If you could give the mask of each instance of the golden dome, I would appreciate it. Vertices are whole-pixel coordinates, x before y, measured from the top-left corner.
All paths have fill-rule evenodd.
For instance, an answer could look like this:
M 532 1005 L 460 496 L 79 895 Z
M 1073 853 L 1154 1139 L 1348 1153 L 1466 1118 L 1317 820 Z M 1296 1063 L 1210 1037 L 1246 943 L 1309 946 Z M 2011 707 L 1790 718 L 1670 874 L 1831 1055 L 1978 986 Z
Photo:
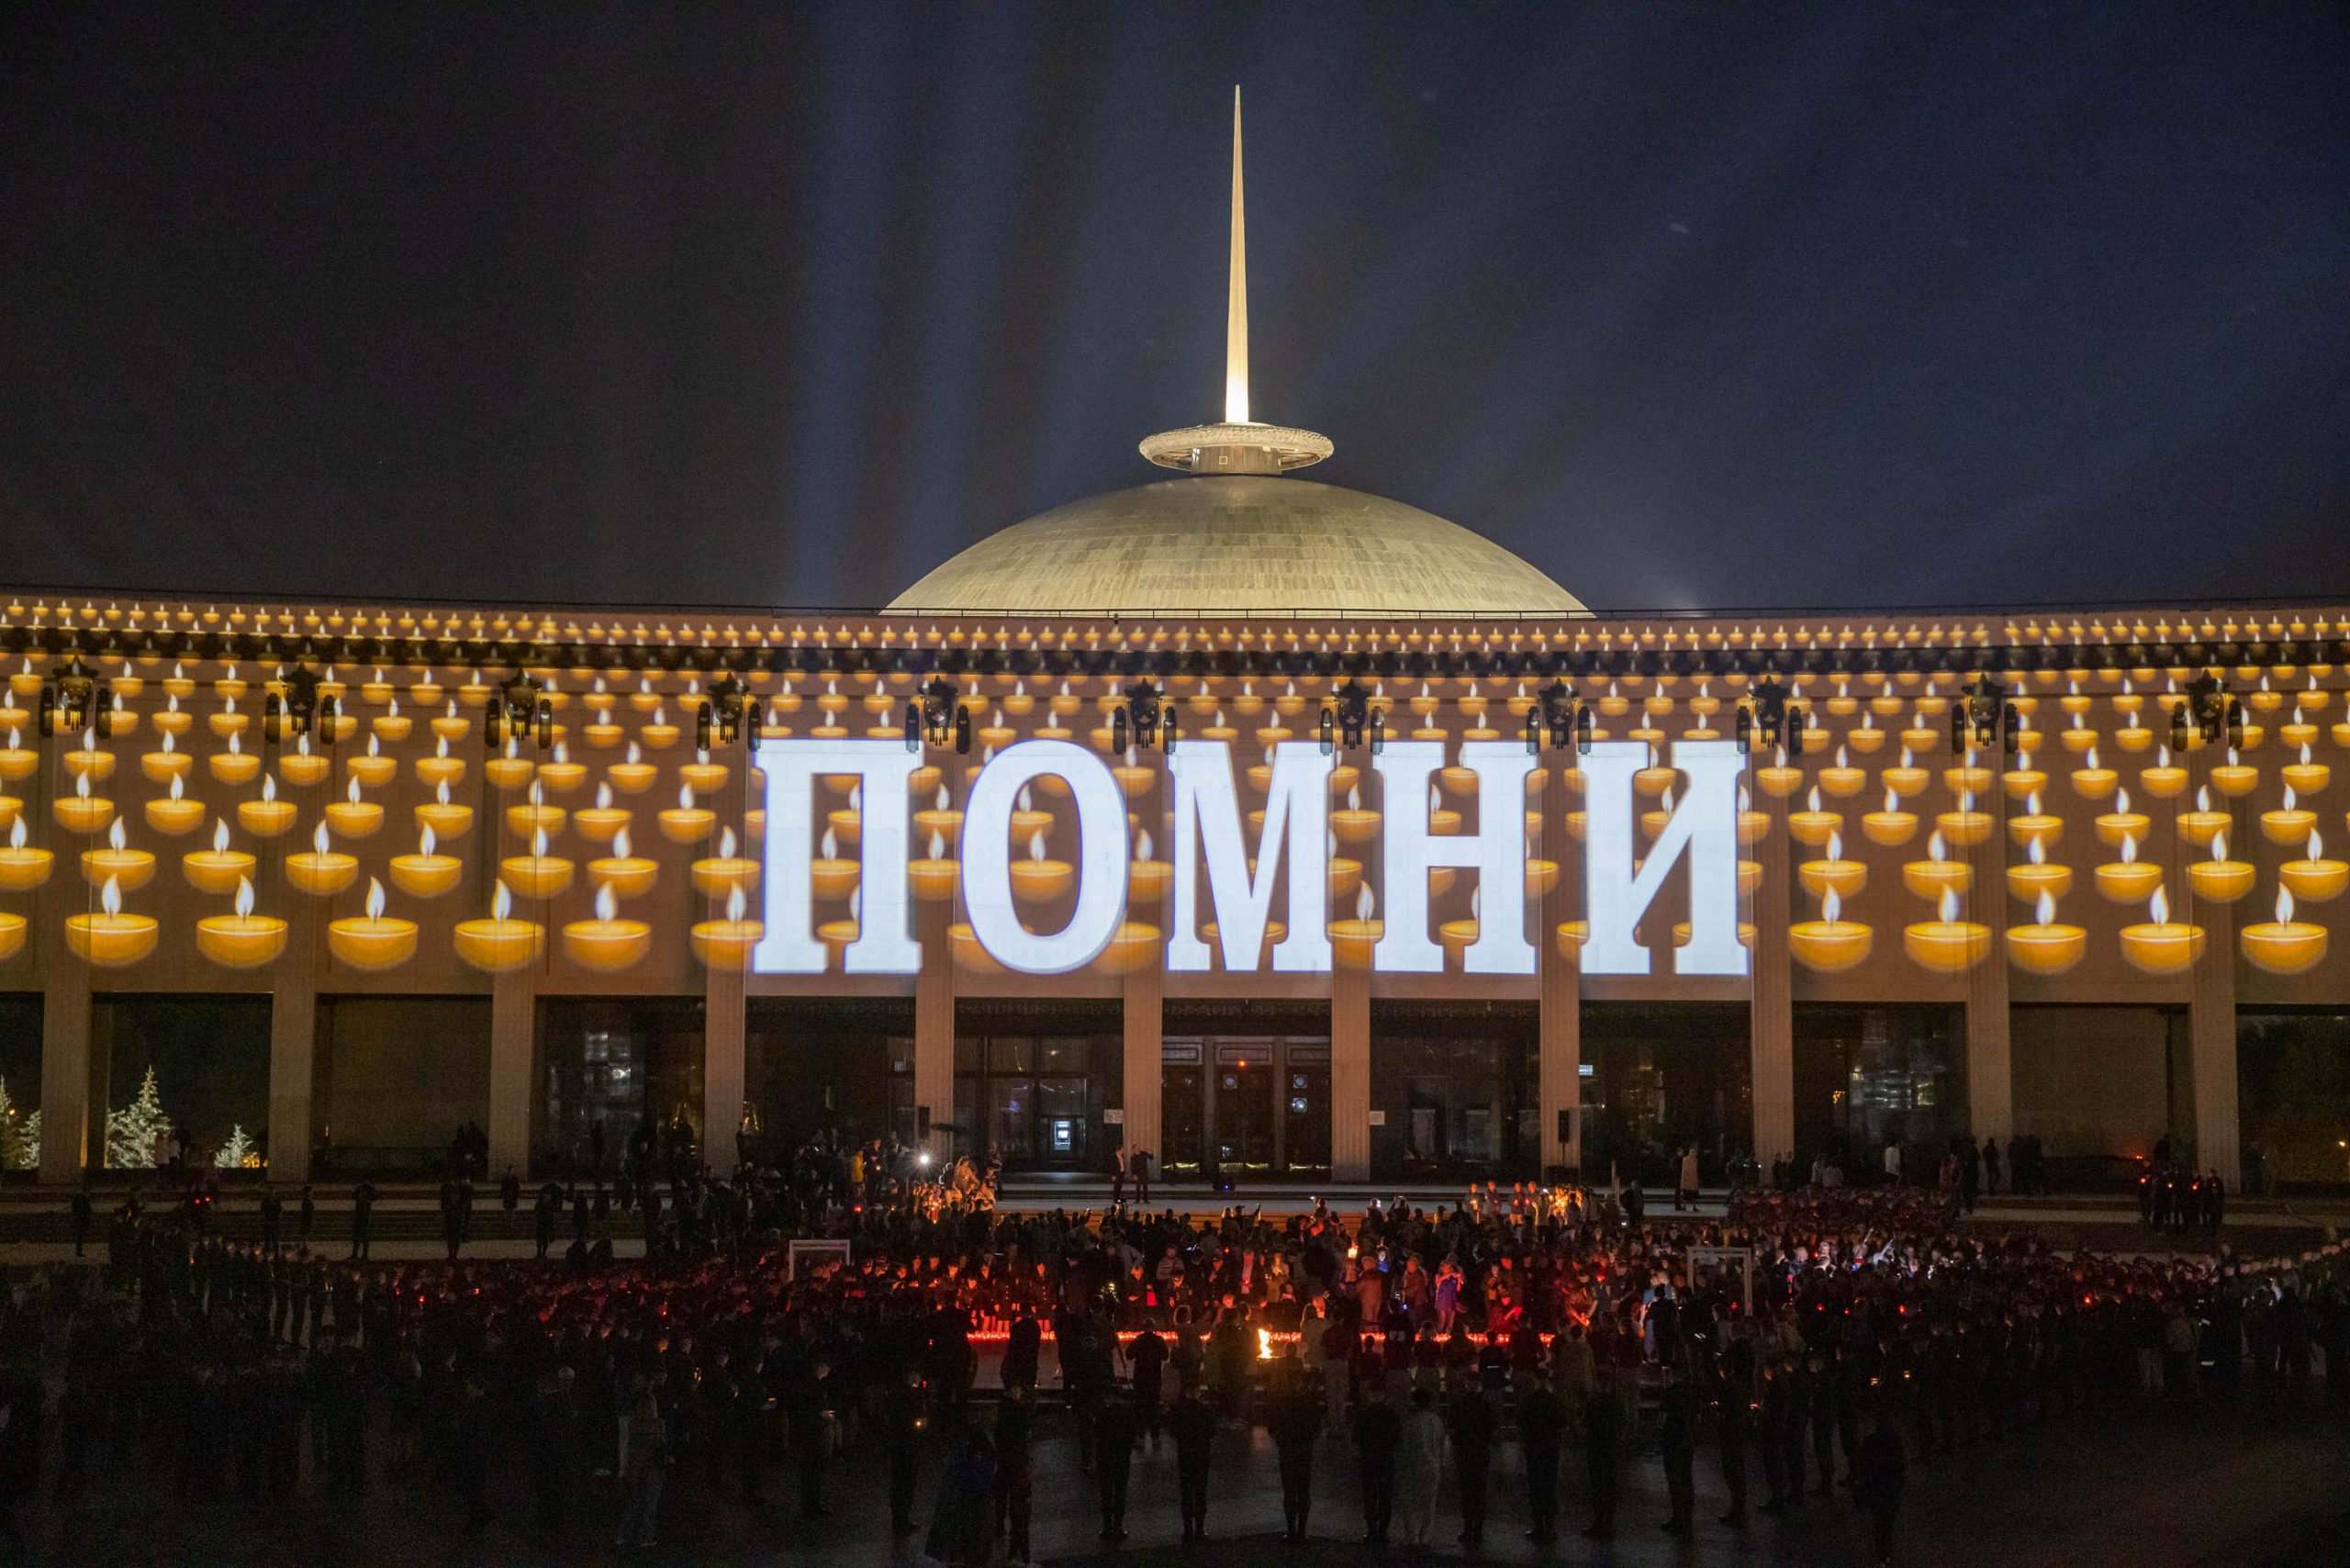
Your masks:
M 1002 530 L 956 555 L 914 584 L 887 608 L 892 614 L 1353 616 L 1357 615 L 1562 616 L 1589 612 L 1548 576 L 1467 529 L 1400 502 L 1310 481 L 1263 475 L 1212 475 L 1158 482 L 1080 499 Z

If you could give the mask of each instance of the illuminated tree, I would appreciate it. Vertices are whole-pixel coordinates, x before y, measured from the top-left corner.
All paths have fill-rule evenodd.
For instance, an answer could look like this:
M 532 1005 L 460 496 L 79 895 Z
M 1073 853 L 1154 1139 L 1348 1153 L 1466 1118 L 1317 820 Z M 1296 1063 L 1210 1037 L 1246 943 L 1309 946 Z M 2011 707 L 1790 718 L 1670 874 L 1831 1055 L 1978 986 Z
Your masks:
M 38 1168 L 40 1131 L 40 1113 L 37 1110 L 28 1114 L 20 1113 L 8 1092 L 4 1080 L 0 1080 L 0 1169 L 30 1170 Z
M 159 1137 L 171 1125 L 162 1106 L 155 1071 L 151 1063 L 146 1071 L 139 1094 L 130 1105 L 106 1114 L 106 1164 L 112 1169 L 151 1169 L 156 1165 L 155 1149 Z
M 231 1135 L 216 1154 L 215 1166 L 225 1169 L 259 1168 L 263 1162 L 257 1147 L 239 1124 L 233 1126 Z

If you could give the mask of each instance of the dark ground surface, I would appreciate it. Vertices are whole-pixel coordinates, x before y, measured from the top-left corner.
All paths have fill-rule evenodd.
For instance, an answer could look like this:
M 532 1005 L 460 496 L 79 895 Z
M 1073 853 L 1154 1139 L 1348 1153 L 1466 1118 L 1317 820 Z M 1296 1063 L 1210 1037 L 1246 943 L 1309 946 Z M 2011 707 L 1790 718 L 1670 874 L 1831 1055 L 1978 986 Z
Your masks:
M 2136 1409 L 2084 1415 L 1912 1467 L 1897 1562 L 1919 1564 L 2325 1564 L 2350 1562 L 2350 1423 L 2314 1411 L 2291 1417 Z M 621 1553 L 610 1545 L 618 1498 L 599 1489 L 574 1498 L 565 1524 L 543 1534 L 532 1527 L 528 1480 L 520 1466 L 493 1473 L 490 1524 L 467 1532 L 452 1492 L 435 1478 L 377 1479 L 356 1503 L 320 1496 L 312 1477 L 292 1500 L 184 1509 L 167 1479 L 133 1466 L 101 1476 L 84 1506 L 39 1510 L 29 1563 L 509 1564 L 736 1562 L 845 1568 L 856 1563 L 921 1563 L 920 1538 L 891 1540 L 882 1478 L 870 1450 L 844 1457 L 828 1473 L 829 1518 L 803 1522 L 790 1503 L 792 1475 L 780 1466 L 769 1473 L 765 1510 L 748 1508 L 733 1484 L 720 1496 L 691 1469 L 673 1474 L 658 1551 Z M 1294 1549 L 1280 1541 L 1280 1497 L 1270 1446 L 1257 1430 L 1229 1428 L 1221 1439 L 1210 1510 L 1211 1545 L 1189 1551 L 1178 1545 L 1172 1445 L 1136 1456 L 1126 1545 L 1113 1554 L 1100 1548 L 1091 1481 L 1076 1473 L 1073 1450 L 1051 1417 L 1039 1454 L 1035 1551 L 1046 1562 L 1173 1565 L 1339 1564 L 1380 1560 L 1360 1546 L 1359 1503 L 1344 1443 L 1320 1444 L 1313 1542 Z M 1616 1541 L 1594 1544 L 1572 1533 L 1546 1551 L 1525 1541 L 1524 1490 L 1514 1443 L 1498 1448 L 1485 1561 L 1615 1564 L 1755 1563 L 1831 1567 L 1867 1561 L 1865 1523 L 1844 1496 L 1814 1500 L 1785 1520 L 1759 1519 L 1741 1536 L 1714 1522 L 1726 1498 L 1709 1442 L 1697 1464 L 1699 1533 L 1684 1546 L 1656 1529 L 1667 1508 L 1652 1442 L 1629 1470 Z M 1460 1560 L 1454 1490 L 1448 1474 L 1430 1551 L 1393 1548 L 1383 1561 Z M 1566 1527 L 1583 1524 L 1582 1475 L 1572 1452 L 1566 1469 Z M 926 1529 L 942 1456 L 932 1454 L 917 1512 Z

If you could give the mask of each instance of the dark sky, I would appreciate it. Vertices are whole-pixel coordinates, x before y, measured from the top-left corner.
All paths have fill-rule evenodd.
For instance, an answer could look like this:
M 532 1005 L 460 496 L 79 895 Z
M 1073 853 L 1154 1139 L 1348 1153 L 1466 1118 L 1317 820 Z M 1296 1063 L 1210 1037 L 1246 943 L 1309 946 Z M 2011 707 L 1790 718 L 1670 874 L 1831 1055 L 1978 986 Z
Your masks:
M 0 581 L 245 592 L 870 607 L 965 543 L 1054 503 L 1150 478 L 1135 441 L 1219 412 L 1228 95 L 1247 87 L 1256 413 L 1329 433 L 1338 454 L 1314 476 L 1421 504 L 1515 548 L 1598 608 L 1842 606 L 2342 594 L 2350 588 L 2350 6 L 2321 5 L 906 6 L 829 8 L 16 6 L 0 21 Z

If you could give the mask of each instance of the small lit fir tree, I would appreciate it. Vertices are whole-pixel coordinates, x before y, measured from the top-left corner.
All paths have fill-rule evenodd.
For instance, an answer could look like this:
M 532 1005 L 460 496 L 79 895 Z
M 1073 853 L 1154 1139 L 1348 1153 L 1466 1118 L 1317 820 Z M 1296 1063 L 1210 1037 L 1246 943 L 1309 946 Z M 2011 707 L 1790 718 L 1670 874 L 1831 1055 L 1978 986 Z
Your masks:
M 160 1136 L 168 1129 L 169 1122 L 162 1105 L 155 1070 L 150 1064 L 138 1095 L 131 1104 L 107 1114 L 105 1157 L 108 1167 L 117 1169 L 151 1169 L 156 1165 L 155 1151 Z
M 0 1170 L 33 1170 L 39 1167 L 40 1113 L 37 1110 L 28 1114 L 20 1112 L 8 1092 L 5 1081 L 0 1079 Z
M 243 1130 L 241 1124 L 232 1125 L 232 1134 L 215 1155 L 215 1166 L 223 1169 L 258 1169 L 263 1163 L 257 1145 Z

